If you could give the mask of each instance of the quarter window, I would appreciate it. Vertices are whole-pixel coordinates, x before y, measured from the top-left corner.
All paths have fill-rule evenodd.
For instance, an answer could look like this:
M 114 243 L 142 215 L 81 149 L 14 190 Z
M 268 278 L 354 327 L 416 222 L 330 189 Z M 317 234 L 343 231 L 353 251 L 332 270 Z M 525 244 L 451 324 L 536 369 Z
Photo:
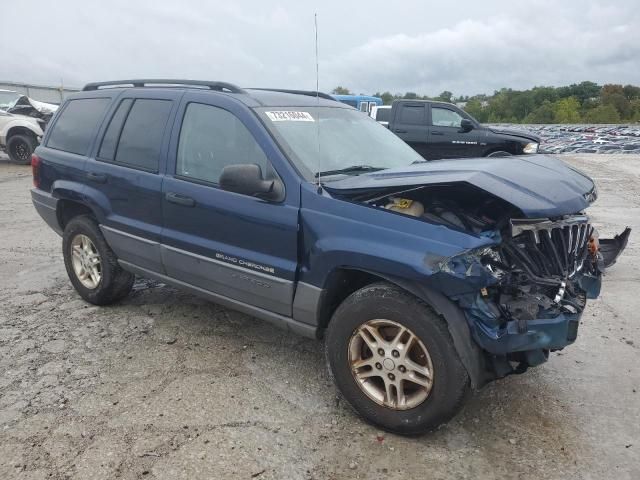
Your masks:
M 431 111 L 432 113 L 432 123 L 434 126 L 453 127 L 459 128 L 461 125 L 461 121 L 463 117 L 456 112 L 445 108 L 436 107 L 432 107 Z
M 92 98 L 84 99 L 70 100 L 56 121 L 49 136 L 47 143 L 47 147 L 72 153 L 82 155 L 87 155 L 89 147 L 93 139 L 94 133 L 106 110 L 111 100 L 110 98 Z
M 114 159 L 119 136 L 125 119 L 133 102 L 133 99 L 126 99 L 121 102 L 111 120 L 103 139 L 99 152 L 98 157 L 102 159 L 110 160 Z
M 269 168 L 269 163 L 263 151 L 248 130 L 235 115 L 223 109 L 213 106 L 195 103 L 190 103 L 186 110 L 181 129 L 177 156 L 176 175 L 216 184 L 225 166 L 239 164 L 258 164 L 262 169 L 264 175 Z

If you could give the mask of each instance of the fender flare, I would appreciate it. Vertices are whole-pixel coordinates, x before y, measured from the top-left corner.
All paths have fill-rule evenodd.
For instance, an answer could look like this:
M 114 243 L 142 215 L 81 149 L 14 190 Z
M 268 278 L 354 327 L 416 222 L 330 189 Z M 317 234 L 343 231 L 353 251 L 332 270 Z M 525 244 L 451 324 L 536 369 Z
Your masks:
M 368 273 L 380 277 L 414 295 L 426 303 L 445 319 L 457 353 L 470 378 L 471 386 L 474 390 L 478 390 L 496 378 L 488 364 L 485 353 L 473 339 L 464 313 L 461 308 L 443 294 L 425 285 L 377 272 L 368 271 Z

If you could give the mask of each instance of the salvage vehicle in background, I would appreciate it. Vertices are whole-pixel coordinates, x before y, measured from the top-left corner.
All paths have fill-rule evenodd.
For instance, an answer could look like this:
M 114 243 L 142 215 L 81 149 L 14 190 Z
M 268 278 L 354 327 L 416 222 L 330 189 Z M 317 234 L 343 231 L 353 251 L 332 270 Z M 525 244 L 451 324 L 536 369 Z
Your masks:
M 539 155 L 526 158 L 486 158 L 427 162 L 395 135 L 355 109 L 313 94 L 238 88 L 228 83 L 176 80 L 127 80 L 91 84 L 65 101 L 33 157 L 33 204 L 46 223 L 62 236 L 64 263 L 72 284 L 83 299 L 99 306 L 119 301 L 131 291 L 135 275 L 154 278 L 312 338 L 324 338 L 328 367 L 341 393 L 364 419 L 390 431 L 411 435 L 431 430 L 450 419 L 461 407 L 469 391 L 508 374 L 521 373 L 548 360 L 549 353 L 574 343 L 587 299 L 598 297 L 604 263 L 612 263 L 625 247 L 630 230 L 609 241 L 601 240 L 585 211 L 598 195 L 592 179 L 555 158 Z M 604 259 L 600 245 L 609 245 Z
M 430 160 L 447 158 L 507 156 L 538 153 L 540 138 L 536 135 L 527 131 L 484 126 L 466 112 L 454 105 L 449 103 L 425 100 L 409 100 L 401 99 L 393 101 L 390 113 L 382 113 L 388 117 L 385 121 L 388 128 L 406 142 L 424 158 Z
M 57 109 L 56 105 L 39 102 L 16 92 L 7 90 L 0 90 L 0 149 L 5 150 L 12 161 L 26 164 L 30 163 L 32 154 L 39 142 L 48 121 Z

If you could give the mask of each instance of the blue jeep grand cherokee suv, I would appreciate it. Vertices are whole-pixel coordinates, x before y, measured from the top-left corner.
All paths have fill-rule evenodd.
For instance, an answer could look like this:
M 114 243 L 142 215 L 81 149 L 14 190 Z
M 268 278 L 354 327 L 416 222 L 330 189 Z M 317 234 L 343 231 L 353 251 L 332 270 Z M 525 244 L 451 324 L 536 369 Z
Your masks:
M 597 197 L 593 180 L 557 160 L 543 156 L 425 162 L 413 149 L 375 121 L 325 95 L 294 91 L 245 90 L 222 82 L 137 80 L 91 84 L 62 104 L 33 157 L 33 202 L 40 215 L 62 238 L 65 265 L 72 284 L 84 299 L 99 306 L 120 300 L 129 293 L 136 275 L 154 278 L 310 337 L 324 337 L 329 368 L 341 393 L 365 419 L 390 431 L 409 434 L 427 431 L 450 419 L 462 405 L 466 392 L 497 378 L 543 363 L 551 352 L 575 341 L 586 299 L 598 296 L 603 263 L 611 263 L 627 242 L 628 231 L 610 241 L 600 241 L 584 210 Z

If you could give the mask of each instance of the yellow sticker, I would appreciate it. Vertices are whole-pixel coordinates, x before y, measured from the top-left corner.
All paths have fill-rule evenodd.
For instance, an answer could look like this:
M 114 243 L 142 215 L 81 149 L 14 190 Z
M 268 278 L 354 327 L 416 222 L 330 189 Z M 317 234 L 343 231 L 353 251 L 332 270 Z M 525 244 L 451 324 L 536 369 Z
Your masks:
M 396 199 L 394 203 L 398 208 L 400 208 L 404 209 L 408 208 L 412 205 L 413 201 L 408 199 Z

